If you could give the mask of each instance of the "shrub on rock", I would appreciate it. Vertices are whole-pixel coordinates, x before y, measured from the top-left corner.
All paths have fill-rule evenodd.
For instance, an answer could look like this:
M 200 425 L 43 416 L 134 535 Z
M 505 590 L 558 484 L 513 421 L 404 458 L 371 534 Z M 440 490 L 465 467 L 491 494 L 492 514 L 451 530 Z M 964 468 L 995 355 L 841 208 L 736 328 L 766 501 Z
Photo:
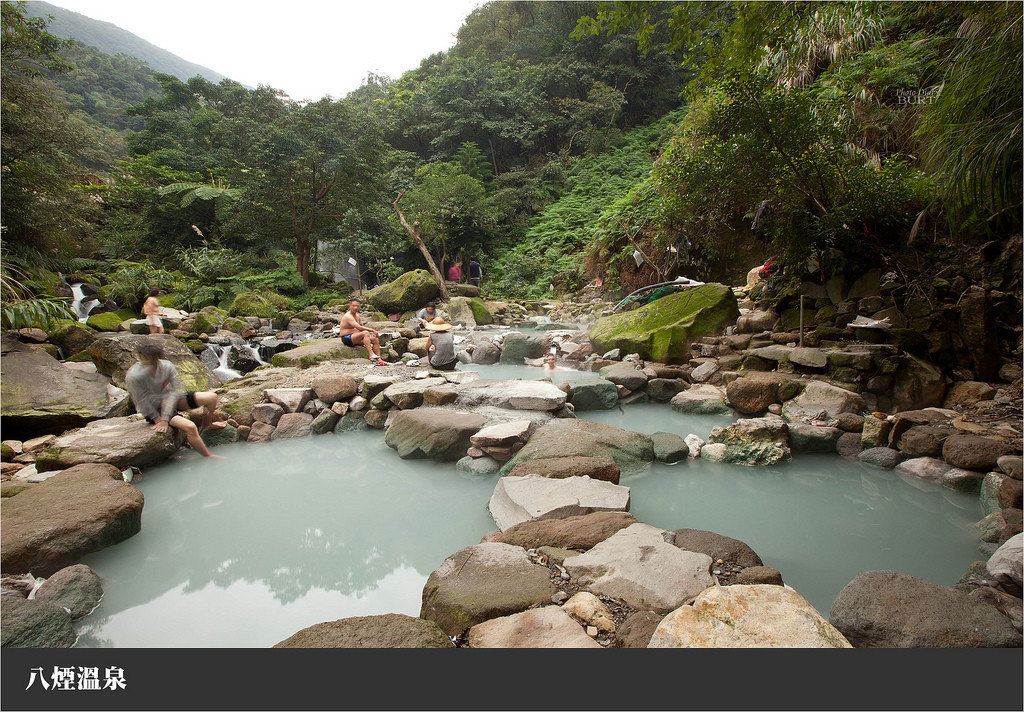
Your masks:
M 286 297 L 269 290 L 257 292 L 253 291 L 239 293 L 234 299 L 229 307 L 228 314 L 235 317 L 255 317 L 272 319 L 277 317 L 283 312 L 290 308 L 292 302 Z

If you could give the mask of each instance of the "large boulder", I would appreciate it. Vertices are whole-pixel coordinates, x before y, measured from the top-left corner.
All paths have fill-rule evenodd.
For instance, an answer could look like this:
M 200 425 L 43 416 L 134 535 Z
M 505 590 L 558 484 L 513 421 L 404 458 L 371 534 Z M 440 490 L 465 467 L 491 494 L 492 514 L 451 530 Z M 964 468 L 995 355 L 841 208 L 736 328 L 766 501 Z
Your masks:
M 32 437 L 42 434 L 58 434 L 72 428 L 80 427 L 93 420 L 131 413 L 130 399 L 124 391 L 110 388 L 110 379 L 104 375 L 67 368 L 42 349 L 29 347 L 5 338 L 0 351 L 0 380 L 3 386 L 3 397 L 0 403 L 0 417 L 6 437 Z
M 747 415 L 758 415 L 764 413 L 770 405 L 781 402 L 794 396 L 804 386 L 800 381 L 787 374 L 776 372 L 764 372 L 750 371 L 726 384 L 726 392 L 729 404 L 736 410 Z
M 988 471 L 994 469 L 1000 457 L 1007 454 L 1015 454 L 1014 449 L 1000 439 L 964 433 L 956 433 L 946 438 L 942 446 L 942 458 L 950 465 L 954 467 L 979 471 Z
M 550 350 L 550 337 L 544 334 L 530 334 L 518 332 L 511 332 L 503 336 L 500 363 L 523 365 L 525 358 L 534 359 L 543 357 Z
M 628 362 L 619 362 L 601 368 L 599 372 L 600 376 L 617 385 L 621 385 L 631 391 L 636 391 L 644 388 L 648 380 L 647 375 L 633 364 Z
M 76 323 L 67 323 L 50 333 L 50 341 L 61 348 L 65 357 L 70 357 L 86 349 L 98 337 L 95 331 L 82 324 Z
M 419 309 L 438 295 L 439 289 L 437 283 L 428 271 L 422 269 L 418 269 L 404 273 L 391 282 L 380 285 L 366 294 L 366 301 L 376 309 L 386 314 L 402 313 Z
M 605 410 L 617 407 L 619 398 L 616 384 L 596 374 L 588 372 L 570 373 L 558 379 L 560 383 L 568 386 L 569 390 L 568 399 L 575 411 L 580 412 L 595 410 Z
M 789 420 L 815 420 L 823 413 L 829 418 L 834 418 L 841 413 L 861 413 L 865 408 L 864 400 L 860 394 L 820 381 L 812 381 L 807 384 L 802 393 L 783 405 L 783 415 Z
M 1015 586 L 1019 589 L 1022 584 L 1022 546 L 1024 542 L 1024 535 L 1019 533 L 1011 537 L 998 548 L 986 562 L 986 571 L 1000 583 Z
M 485 425 L 485 419 L 479 415 L 435 408 L 417 408 L 397 411 L 385 434 L 385 444 L 396 450 L 403 459 L 425 458 L 446 461 L 456 461 L 463 456 L 470 445 L 470 438 Z
M 469 630 L 467 642 L 470 648 L 601 648 L 602 646 L 586 634 L 580 624 L 558 606 L 547 606 L 528 610 L 513 615 L 493 619 L 477 624 Z
M 269 290 L 262 290 L 258 292 L 252 291 L 239 293 L 233 300 L 228 310 L 231 317 L 255 317 L 271 319 L 276 318 L 289 309 L 290 305 L 288 298 Z
M 726 446 L 726 452 L 721 461 L 749 466 L 760 465 L 771 465 L 791 457 L 787 424 L 774 415 L 760 418 L 741 419 L 728 426 L 717 426 L 712 429 L 708 442 L 712 444 L 721 444 Z
M 180 447 L 181 437 L 179 431 L 170 428 L 164 433 L 156 433 L 150 424 L 138 415 L 93 421 L 82 428 L 70 431 L 58 437 L 37 456 L 36 466 L 39 472 L 63 469 L 86 463 L 107 463 L 121 470 L 129 466 L 144 467 L 158 463 L 170 457 Z
M 816 425 L 799 422 L 792 422 L 788 426 L 790 445 L 793 452 L 834 452 L 838 442 L 843 433 L 839 428 L 835 427 Z M 854 434 L 859 446 L 860 438 L 860 433 Z
M 683 363 L 690 359 L 690 346 L 701 337 L 711 334 L 736 320 L 739 315 L 736 299 L 730 287 L 722 284 L 711 283 L 665 296 L 635 310 L 600 318 L 590 327 L 589 336 L 598 353 L 617 348 L 624 353 L 638 353 L 643 359 L 669 363 Z
M 584 476 L 555 479 L 532 474 L 524 476 L 508 476 L 500 478 L 488 503 L 488 508 L 498 527 L 503 531 L 522 522 L 571 516 L 600 511 L 627 511 L 629 507 L 629 488 Z
M 59 605 L 45 601 L 29 600 L 17 595 L 5 595 L 0 598 L 0 647 L 9 648 L 69 648 L 75 643 L 77 637 L 73 628 L 71 616 Z
M 451 298 L 448 304 L 448 313 L 451 323 L 455 324 L 459 324 L 469 329 L 475 328 L 477 324 L 471 304 L 471 300 L 467 297 L 461 296 L 456 296 Z
M 827 621 L 797 592 L 785 586 L 761 584 L 709 588 L 698 595 L 692 604 L 682 606 L 665 616 L 656 629 L 648 647 L 653 648 L 847 648 L 852 647 L 843 635 Z
M 89 346 L 88 351 L 99 372 L 111 377 L 115 385 L 123 388 L 125 375 L 128 369 L 138 361 L 137 350 L 140 345 L 148 342 L 155 343 L 163 349 L 166 358 L 176 366 L 182 384 L 186 390 L 201 391 L 213 390 L 221 384 L 220 380 L 183 342 L 168 334 L 146 335 L 138 335 L 127 333 L 102 334 Z
M 277 648 L 351 648 L 355 649 L 380 648 L 449 648 L 453 647 L 450 639 L 435 622 L 396 613 L 345 618 L 338 620 L 316 624 L 303 629 L 272 647 Z
M 76 564 L 59 570 L 48 578 L 35 592 L 35 599 L 49 601 L 62 607 L 75 619 L 83 617 L 96 608 L 103 595 L 102 583 L 98 575 L 88 565 Z
M 637 523 L 621 530 L 583 554 L 565 559 L 563 563 L 572 580 L 597 594 L 622 599 L 632 607 L 662 611 L 667 611 L 677 607 L 715 583 L 709 571 L 713 560 L 705 554 L 680 549 L 665 540 L 669 533 L 646 524 Z
M 420 617 L 437 623 L 446 634 L 456 636 L 480 622 L 493 618 L 519 612 L 536 604 L 549 601 L 555 590 L 546 567 L 533 563 L 523 548 L 502 543 L 486 542 L 462 549 L 447 558 L 429 577 L 423 589 Z
M 653 444 L 649 436 L 609 425 L 574 419 L 554 419 L 542 425 L 529 441 L 505 467 L 502 472 L 510 472 L 515 466 L 535 459 L 559 457 L 585 457 L 604 456 L 611 457 L 618 465 L 621 471 L 627 473 L 639 470 L 654 459 Z
M 672 409 L 678 412 L 689 414 L 710 415 L 728 413 L 730 409 L 724 392 L 719 388 L 710 384 L 692 385 L 689 389 L 680 392 L 673 396 L 670 402 Z
M 270 361 L 274 366 L 285 367 L 309 368 L 328 361 L 364 360 L 368 358 L 368 352 L 363 346 L 357 346 L 351 347 L 344 344 L 341 338 L 328 338 L 326 339 L 311 339 L 296 348 L 274 354 Z
M 1022 637 L 994 606 L 971 597 L 964 591 L 926 581 L 909 575 L 891 571 L 870 571 L 859 574 L 845 586 L 834 601 L 829 620 L 856 647 L 930 648 L 949 647 L 1020 647 Z
M 144 498 L 142 492 L 124 481 L 117 469 L 109 465 L 81 465 L 67 469 L 3 501 L 3 525 L 0 529 L 0 567 L 6 573 L 31 573 L 35 575 L 47 576 L 77 561 L 86 554 L 123 541 L 140 531 Z
M 521 523 L 489 536 L 489 540 L 511 544 L 532 549 L 547 546 L 563 549 L 586 550 L 603 541 L 618 531 L 636 523 L 636 519 L 626 512 L 608 511 L 600 511 L 592 513 L 555 519 L 532 520 Z
M 895 382 L 892 393 L 894 406 L 899 411 L 907 411 L 942 406 L 946 389 L 946 379 L 941 370 L 932 364 L 909 354 L 904 354 L 896 373 Z
M 485 341 L 475 345 L 471 355 L 471 362 L 475 364 L 489 365 L 498 363 L 501 355 L 501 349 L 490 341 Z

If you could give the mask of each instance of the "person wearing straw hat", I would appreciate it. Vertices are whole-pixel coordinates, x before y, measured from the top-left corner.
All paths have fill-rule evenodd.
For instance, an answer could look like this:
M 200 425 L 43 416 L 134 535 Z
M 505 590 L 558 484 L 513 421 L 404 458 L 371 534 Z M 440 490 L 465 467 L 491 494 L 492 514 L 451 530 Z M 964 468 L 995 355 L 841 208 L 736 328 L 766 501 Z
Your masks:
M 442 317 L 438 316 L 425 324 L 425 328 L 431 332 L 427 341 L 428 360 L 432 367 L 441 370 L 454 370 L 457 362 L 454 345 L 454 336 L 451 332 L 453 326 Z

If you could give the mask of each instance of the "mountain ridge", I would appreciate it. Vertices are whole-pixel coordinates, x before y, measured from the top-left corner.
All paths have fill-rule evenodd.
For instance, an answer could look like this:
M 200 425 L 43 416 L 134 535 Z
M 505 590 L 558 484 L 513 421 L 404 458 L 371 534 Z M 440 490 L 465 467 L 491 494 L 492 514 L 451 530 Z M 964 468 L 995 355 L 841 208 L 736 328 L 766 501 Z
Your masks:
M 172 75 L 184 81 L 198 74 L 217 84 L 227 77 L 211 69 L 184 59 L 110 22 L 94 19 L 80 13 L 39 0 L 26 3 L 26 16 L 51 18 L 46 30 L 55 36 L 76 40 L 108 54 L 121 54 L 136 58 L 148 64 L 154 71 Z

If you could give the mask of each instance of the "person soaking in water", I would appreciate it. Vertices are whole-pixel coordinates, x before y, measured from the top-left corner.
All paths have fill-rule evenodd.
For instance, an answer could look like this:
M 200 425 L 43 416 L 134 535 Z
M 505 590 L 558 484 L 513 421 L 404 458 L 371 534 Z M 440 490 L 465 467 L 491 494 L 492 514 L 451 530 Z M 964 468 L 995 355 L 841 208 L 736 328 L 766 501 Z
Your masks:
M 225 422 L 214 421 L 214 415 L 218 400 L 217 394 L 211 391 L 202 392 L 186 391 L 182 388 L 175 365 L 166 359 L 163 349 L 157 343 L 144 343 L 138 349 L 139 362 L 130 367 L 126 375 L 126 387 L 137 410 L 152 426 L 154 431 L 162 433 L 167 431 L 169 427 L 182 431 L 191 447 L 205 457 L 222 458 L 210 452 L 200 435 L 205 429 L 217 429 L 225 427 Z M 199 426 L 180 412 L 203 407 L 203 416 Z
M 379 332 L 362 324 L 359 319 L 359 313 L 361 306 L 360 300 L 353 298 L 348 302 L 348 310 L 340 317 L 339 334 L 344 344 L 348 346 L 355 346 L 362 345 L 366 347 L 371 361 L 378 366 L 386 366 L 387 364 L 381 357 L 381 351 L 379 341 Z
M 145 318 L 150 334 L 160 334 L 165 333 L 160 315 L 161 311 L 161 307 L 159 299 L 160 293 L 160 289 L 154 288 L 149 293 L 143 305 L 142 312 Z

